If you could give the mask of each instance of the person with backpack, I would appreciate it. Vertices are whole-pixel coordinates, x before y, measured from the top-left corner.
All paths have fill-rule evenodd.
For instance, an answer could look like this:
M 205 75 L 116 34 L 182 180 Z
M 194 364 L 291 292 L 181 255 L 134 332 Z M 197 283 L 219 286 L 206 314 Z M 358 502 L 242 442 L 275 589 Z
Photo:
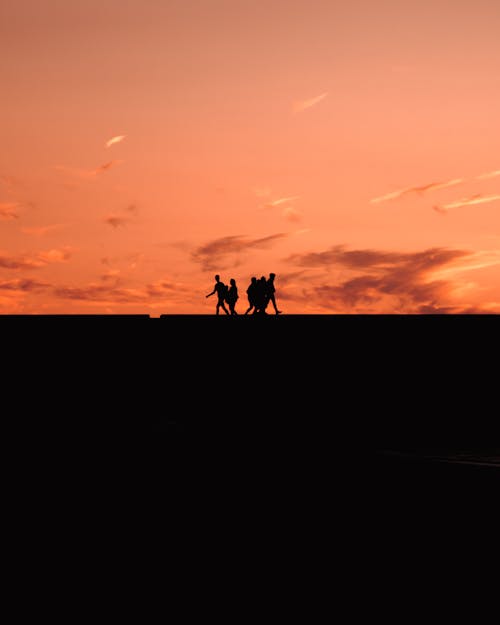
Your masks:
M 230 314 L 225 305 L 226 295 L 227 297 L 228 287 L 220 279 L 220 275 L 215 275 L 215 284 L 212 292 L 206 295 L 206 299 L 207 298 L 217 293 L 216 315 L 219 315 L 220 311 L 221 307 L 228 316 Z

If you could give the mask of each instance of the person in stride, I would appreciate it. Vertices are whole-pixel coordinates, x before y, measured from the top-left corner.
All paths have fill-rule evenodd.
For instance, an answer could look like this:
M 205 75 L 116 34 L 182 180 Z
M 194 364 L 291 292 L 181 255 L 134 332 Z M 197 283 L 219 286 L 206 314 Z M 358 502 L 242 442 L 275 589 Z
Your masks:
M 280 314 L 283 312 L 277 309 L 277 305 L 275 299 L 275 289 L 274 280 L 277 274 L 273 273 L 270 273 L 266 283 L 267 289 L 267 301 L 272 303 L 276 315 Z
M 229 309 L 231 315 L 235 315 L 239 314 L 235 310 L 235 306 L 237 301 L 239 297 L 236 282 L 234 278 L 230 278 L 230 286 L 227 292 L 226 297 L 226 302 L 228 303 Z
M 258 286 L 257 283 L 257 279 L 255 276 L 251 278 L 251 281 L 246 291 L 248 300 L 249 308 L 245 311 L 245 315 L 249 314 L 253 310 L 255 315 L 256 309 L 256 298 Z
M 230 314 L 225 306 L 224 302 L 227 292 L 227 288 L 225 284 L 220 280 L 220 275 L 215 275 L 215 283 L 214 288 L 212 292 L 206 295 L 206 299 L 207 298 L 217 293 L 216 315 L 219 315 L 220 311 L 221 307 L 228 316 Z

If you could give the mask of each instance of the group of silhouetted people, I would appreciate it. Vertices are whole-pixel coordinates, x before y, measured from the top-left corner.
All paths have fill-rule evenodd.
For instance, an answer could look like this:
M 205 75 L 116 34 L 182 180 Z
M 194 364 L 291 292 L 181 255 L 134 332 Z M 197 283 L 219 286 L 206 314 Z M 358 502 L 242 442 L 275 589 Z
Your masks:
M 270 273 L 267 279 L 264 275 L 259 279 L 252 277 L 247 289 L 248 307 L 244 314 L 267 314 L 266 308 L 271 303 L 276 315 L 281 314 L 282 311 L 278 310 L 275 297 L 275 287 L 274 282 L 276 275 L 275 273 Z M 215 284 L 212 292 L 206 295 L 207 298 L 215 294 L 217 295 L 216 314 L 219 315 L 221 309 L 228 315 L 238 315 L 235 309 L 236 304 L 239 297 L 238 290 L 235 279 L 231 278 L 229 287 L 222 282 L 219 275 L 215 275 Z

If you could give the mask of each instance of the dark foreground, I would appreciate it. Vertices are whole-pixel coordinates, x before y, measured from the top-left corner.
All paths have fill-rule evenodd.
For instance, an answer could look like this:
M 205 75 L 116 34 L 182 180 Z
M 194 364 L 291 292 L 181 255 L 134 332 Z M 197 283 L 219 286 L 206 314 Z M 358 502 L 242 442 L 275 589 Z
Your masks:
M 456 453 L 473 453 L 480 458 L 484 450 L 500 449 L 498 434 L 498 369 L 491 364 L 500 354 L 500 317 L 495 315 L 400 315 L 378 316 L 348 315 L 283 315 L 276 318 L 174 315 L 152 318 L 146 315 L 118 316 L 0 316 L 5 367 L 4 385 L 15 399 L 15 410 L 11 413 L 14 429 L 27 435 L 63 437 L 73 441 L 127 440 L 151 446 L 153 456 L 189 437 L 202 453 L 240 449 L 242 457 L 252 448 L 257 456 L 273 450 L 277 454 L 286 452 L 287 462 L 319 456 L 366 469 L 366 461 L 385 483 L 400 480 L 410 483 L 414 476 L 457 477 L 495 472 L 490 464 L 456 462 Z M 436 451 L 454 461 L 435 461 Z

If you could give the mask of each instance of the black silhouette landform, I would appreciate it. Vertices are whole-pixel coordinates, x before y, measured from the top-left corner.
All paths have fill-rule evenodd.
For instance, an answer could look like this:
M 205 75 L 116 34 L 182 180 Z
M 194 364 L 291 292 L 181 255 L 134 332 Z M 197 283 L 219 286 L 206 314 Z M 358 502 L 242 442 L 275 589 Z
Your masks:
M 203 431 L 248 442 L 268 435 L 303 447 L 309 435 L 337 456 L 352 448 L 376 453 L 380 465 L 408 465 L 419 456 L 443 467 L 443 457 L 464 462 L 464 455 L 477 455 L 474 449 L 491 449 L 496 443 L 497 371 L 484 356 L 484 350 L 498 355 L 500 346 L 500 315 L 304 315 L 282 314 L 245 315 L 247 301 L 239 314 L 173 315 L 0 315 L 4 363 L 4 386 L 18 401 L 17 410 L 30 415 L 52 414 L 61 428 L 104 429 L 112 419 L 123 429 L 162 432 L 183 424 L 184 431 Z M 38 416 L 26 420 L 34 430 L 46 427 L 49 421 Z M 37 399 L 37 409 L 27 408 L 32 397 Z

